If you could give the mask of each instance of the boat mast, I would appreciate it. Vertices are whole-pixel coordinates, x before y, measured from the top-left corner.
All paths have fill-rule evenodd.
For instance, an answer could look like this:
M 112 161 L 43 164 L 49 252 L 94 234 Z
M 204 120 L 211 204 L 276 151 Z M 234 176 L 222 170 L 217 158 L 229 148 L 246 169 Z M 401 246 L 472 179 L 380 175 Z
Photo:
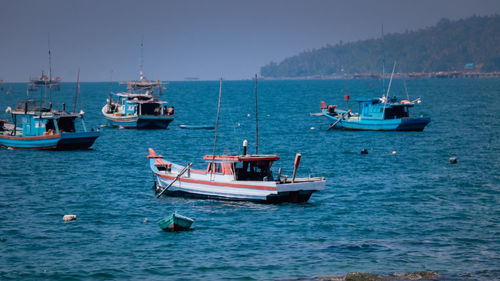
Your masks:
M 396 62 L 394 62 L 394 63 L 391 75 L 390 80 L 387 91 L 386 96 L 385 94 L 384 106 L 383 110 L 382 119 L 384 119 L 386 106 L 388 101 L 388 97 L 390 90 L 394 73 L 396 64 Z
M 76 89 L 75 98 L 74 108 L 73 113 L 77 112 L 76 111 L 77 100 L 79 87 L 79 82 L 80 68 L 78 68 L 77 81 Z
M 51 86 L 52 79 L 52 75 L 51 77 L 52 72 L 51 65 L 51 58 L 50 41 L 50 34 L 48 34 L 48 52 L 49 70 L 49 78 L 47 83 L 46 81 L 46 85 L 48 83 L 50 88 L 49 89 L 49 94 L 50 104 L 52 104 L 52 100 L 51 89 L 50 91 L 52 84 Z
M 143 78 L 143 38 L 142 36 L 141 43 L 141 50 L 140 65 L 140 80 L 144 79 Z
M 383 94 L 385 87 L 385 49 L 384 40 L 384 36 L 383 23 L 381 27 L 382 43 L 382 94 Z
M 258 154 L 258 107 L 257 90 L 257 74 L 255 74 L 255 106 L 256 124 L 256 154 Z
M 215 171 L 214 162 L 215 158 L 216 146 L 217 138 L 218 126 L 220 111 L 221 100 L 222 86 L 222 78 L 220 78 L 220 83 L 219 92 L 218 103 L 217 114 L 215 131 L 214 144 L 213 150 L 211 167 L 210 171 L 211 175 L 212 176 L 214 169 Z

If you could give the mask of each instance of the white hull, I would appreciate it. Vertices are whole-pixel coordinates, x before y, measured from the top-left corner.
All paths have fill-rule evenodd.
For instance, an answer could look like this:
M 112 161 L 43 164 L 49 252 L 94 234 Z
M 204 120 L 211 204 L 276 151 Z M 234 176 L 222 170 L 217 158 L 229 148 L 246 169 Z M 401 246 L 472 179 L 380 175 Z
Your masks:
M 323 190 L 325 186 L 325 178 L 308 178 L 296 179 L 295 183 L 280 181 L 242 181 L 234 180 L 233 175 L 227 175 L 204 173 L 190 171 L 190 172 L 183 175 L 171 185 L 165 193 L 173 195 L 223 199 L 230 200 L 244 200 L 274 203 L 281 202 L 303 202 L 307 201 L 312 193 L 318 191 Z M 170 172 L 157 170 L 154 159 L 150 159 L 151 168 L 156 177 L 157 191 L 161 191 L 167 187 L 177 176 L 183 167 L 173 164 Z

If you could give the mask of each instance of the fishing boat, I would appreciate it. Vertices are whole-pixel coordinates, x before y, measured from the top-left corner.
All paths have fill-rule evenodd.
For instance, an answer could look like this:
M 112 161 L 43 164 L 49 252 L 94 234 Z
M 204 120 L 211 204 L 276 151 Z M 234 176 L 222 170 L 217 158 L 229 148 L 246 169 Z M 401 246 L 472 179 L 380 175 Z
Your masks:
M 39 100 L 27 100 L 18 102 L 15 109 L 7 108 L 6 112 L 11 114 L 12 118 L 12 123 L 0 122 L 0 146 L 12 149 L 40 149 L 63 150 L 89 149 L 100 134 L 98 131 L 88 131 L 84 121 L 84 112 L 74 113 L 66 112 L 64 104 L 62 110 L 53 110 L 52 107 L 46 108 L 41 105 Z
M 355 100 L 358 102 L 358 113 L 352 113 L 350 109 L 344 110 L 337 110 L 335 105 L 328 105 L 322 100 L 321 105 L 322 114 L 331 122 L 329 129 L 358 130 L 391 131 L 423 131 L 425 127 L 431 121 L 430 118 L 420 117 L 414 117 L 410 115 L 409 109 L 417 103 L 421 102 L 420 98 L 410 102 L 409 96 L 407 91 L 407 99 L 399 101 L 396 97 L 389 97 L 392 82 L 396 63 L 394 63 L 392 72 L 387 90 L 380 98 L 359 98 Z M 350 97 L 347 93 L 344 98 L 348 104 Z
M 300 163 L 301 154 L 296 155 L 293 174 L 291 178 L 281 174 L 280 168 L 277 176 L 273 175 L 271 168 L 273 163 L 280 159 L 276 154 L 258 154 L 258 116 L 256 111 L 256 154 L 247 154 L 247 141 L 243 141 L 243 155 L 215 155 L 220 107 L 222 82 L 221 80 L 219 92 L 219 101 L 216 126 L 215 127 L 214 153 L 203 158 L 207 163 L 207 168 L 202 170 L 191 169 L 191 163 L 184 167 L 164 159 L 162 155 L 156 154 L 153 149 L 149 148 L 150 167 L 155 177 L 155 191 L 159 195 L 182 196 L 200 198 L 210 198 L 230 200 L 241 200 L 268 203 L 275 203 L 288 202 L 299 203 L 308 201 L 312 193 L 323 190 L 325 186 L 325 178 L 319 177 L 297 178 L 296 174 Z
M 178 214 L 174 212 L 173 214 L 158 221 L 157 223 L 162 230 L 167 231 L 173 232 L 180 231 L 185 231 L 190 229 L 192 224 L 193 224 L 194 220 L 188 217 Z
M 154 82 L 148 81 L 142 76 L 140 81 L 132 81 L 126 82 L 128 91 L 120 93 L 111 93 L 107 100 L 106 104 L 102 109 L 102 113 L 108 121 L 109 125 L 120 128 L 141 129 L 166 129 L 170 123 L 174 120 L 174 107 L 167 107 L 168 102 L 159 100 L 159 97 L 153 95 L 157 89 L 161 95 L 162 82 L 158 81 Z
M 321 109 L 323 114 L 330 122 L 330 129 L 355 130 L 397 131 L 423 131 L 426 125 L 431 121 L 430 118 L 420 117 L 412 117 L 408 110 L 416 104 L 419 100 L 414 101 L 404 100 L 398 101 L 397 98 L 390 98 L 386 101 L 383 96 L 382 98 L 359 98 L 355 100 L 358 102 L 359 109 L 358 113 L 353 113 L 349 110 L 338 110 L 335 105 L 328 105 L 323 101 L 321 101 Z
M 276 155 L 264 155 L 260 154 L 248 155 L 206 155 L 203 159 L 208 162 L 207 168 L 203 170 L 187 169 L 182 166 L 163 159 L 163 156 L 157 154 L 150 147 L 149 151 L 150 167 L 155 177 L 155 191 L 159 194 L 163 194 L 171 196 L 181 196 L 199 198 L 207 198 L 231 200 L 241 200 L 268 203 L 275 203 L 288 202 L 299 203 L 308 201 L 312 193 L 323 190 L 325 186 L 325 177 L 292 178 L 279 174 L 274 178 L 271 168 L 272 164 L 280 158 Z M 295 169 L 299 168 L 297 163 Z
M 117 128 L 140 129 L 166 129 L 170 123 L 174 120 L 174 106 L 168 107 L 167 102 L 159 99 L 162 94 L 163 83 L 159 80 L 153 81 L 148 80 L 143 74 L 143 44 L 141 41 L 141 54 L 140 77 L 138 81 L 129 81 L 119 83 L 127 85 L 127 92 L 115 93 L 110 93 L 106 105 L 103 106 L 102 113 L 108 121 L 109 125 Z
M 32 78 L 30 79 L 29 88 L 30 91 L 36 91 L 41 87 L 46 87 L 50 88 L 54 90 L 60 90 L 61 77 L 50 78 L 51 75 L 48 76 L 43 73 L 43 70 L 42 73 L 38 78 Z
M 44 87 L 49 88 L 56 91 L 60 90 L 61 77 L 57 77 L 53 78 L 52 75 L 51 53 L 50 41 L 50 37 L 48 40 L 48 55 L 49 73 L 48 77 L 42 70 L 41 76 L 37 78 L 30 78 L 29 87 L 27 88 L 31 91 L 37 91 L 40 87 Z

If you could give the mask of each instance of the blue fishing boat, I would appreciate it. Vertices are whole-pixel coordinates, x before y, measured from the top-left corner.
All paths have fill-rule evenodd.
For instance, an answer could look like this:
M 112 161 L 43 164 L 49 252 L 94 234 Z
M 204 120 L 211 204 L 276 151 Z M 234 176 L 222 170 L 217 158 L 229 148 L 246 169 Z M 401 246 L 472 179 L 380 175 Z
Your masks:
M 184 231 L 189 230 L 194 220 L 188 217 L 175 213 L 173 213 L 173 214 L 158 221 L 157 223 L 160 227 L 162 230 L 167 231 L 175 232 L 176 231 Z
M 39 100 L 27 100 L 19 102 L 14 110 L 8 107 L 6 112 L 11 114 L 12 119 L 12 123 L 8 123 L 4 120 L 0 122 L 0 146 L 12 149 L 41 149 L 64 150 L 87 149 L 91 147 L 94 142 L 100 135 L 99 131 L 88 131 L 83 118 L 85 112 L 73 113 L 66 112 L 64 104 L 62 111 L 55 110 L 41 106 Z
M 111 93 L 107 100 L 107 104 L 102 108 L 102 113 L 108 121 L 109 125 L 120 128 L 143 129 L 166 129 L 170 123 L 174 120 L 174 107 L 168 107 L 166 101 L 159 100 L 159 95 L 161 95 L 162 81 L 149 81 L 145 78 L 141 76 L 140 81 L 130 81 L 126 82 L 128 91 L 120 93 Z
M 431 121 L 430 118 L 420 117 L 412 117 L 409 112 L 409 108 L 414 107 L 415 103 L 421 101 L 418 99 L 415 101 L 404 100 L 398 101 L 397 98 L 389 98 L 383 97 L 381 98 L 359 98 L 355 100 L 358 102 L 358 113 L 353 113 L 349 110 L 338 110 L 335 105 L 328 105 L 323 101 L 321 101 L 321 109 L 324 116 L 330 121 L 330 129 L 357 130 L 395 131 L 423 131 L 426 125 Z

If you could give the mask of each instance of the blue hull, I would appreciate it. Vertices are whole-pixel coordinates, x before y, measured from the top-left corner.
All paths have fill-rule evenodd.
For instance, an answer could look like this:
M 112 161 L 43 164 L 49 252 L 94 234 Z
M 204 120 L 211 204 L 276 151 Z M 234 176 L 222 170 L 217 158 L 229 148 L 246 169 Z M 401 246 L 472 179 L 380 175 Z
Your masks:
M 62 135 L 33 137 L 20 137 L 0 136 L 0 146 L 15 149 L 40 149 L 61 150 L 65 150 L 88 149 L 94 142 L 100 134 L 99 132 L 81 132 L 79 133 L 62 133 Z
M 401 118 L 397 119 L 367 119 L 355 120 L 351 121 L 347 119 L 348 120 L 342 120 L 335 125 L 334 129 L 353 130 L 362 130 L 385 131 L 423 131 L 426 126 L 431 122 L 430 118 Z M 325 114 L 333 123 L 337 121 L 337 118 Z

